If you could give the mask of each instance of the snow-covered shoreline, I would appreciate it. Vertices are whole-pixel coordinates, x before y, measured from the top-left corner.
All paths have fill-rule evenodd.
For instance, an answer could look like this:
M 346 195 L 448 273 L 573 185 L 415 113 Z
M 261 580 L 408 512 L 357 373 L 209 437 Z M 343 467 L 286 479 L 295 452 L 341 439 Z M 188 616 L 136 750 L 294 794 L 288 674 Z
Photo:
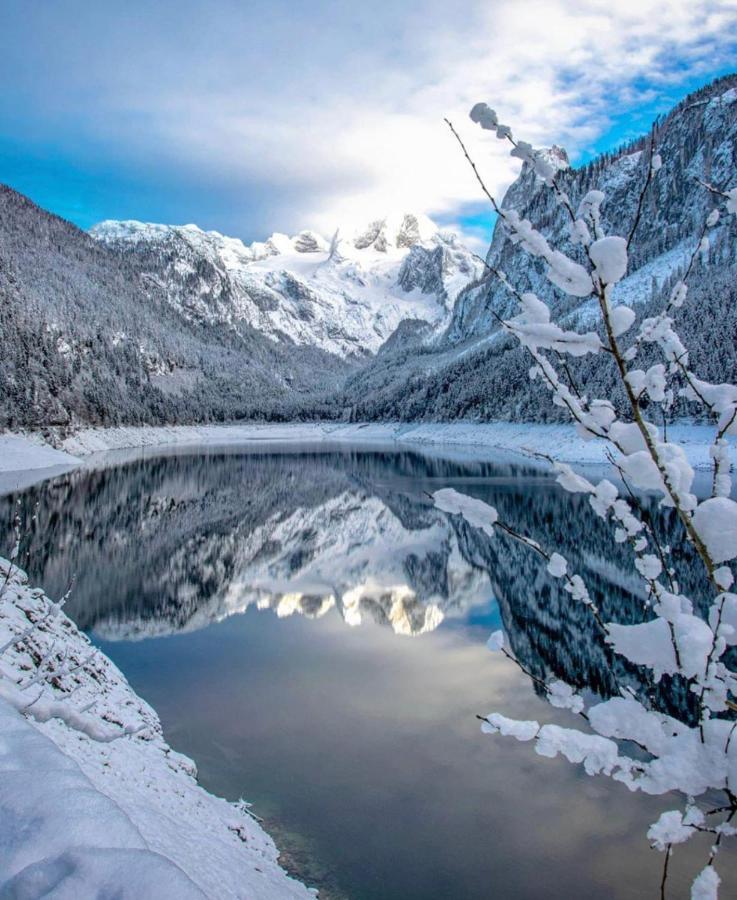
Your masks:
M 38 433 L 0 434 L 0 473 L 34 473 L 43 478 L 47 476 L 42 470 L 49 469 L 49 474 L 79 465 L 83 459 L 97 459 L 114 451 L 147 451 L 179 447 L 307 443 L 395 444 L 419 447 L 466 449 L 484 457 L 495 456 L 501 453 L 529 458 L 538 452 L 562 462 L 583 465 L 607 465 L 606 446 L 602 441 L 587 441 L 578 436 L 571 424 L 489 423 L 367 423 L 363 424 L 315 423 L 173 426 L 126 426 L 103 428 L 81 428 L 68 437 L 49 429 L 47 440 Z M 707 426 L 682 423 L 668 427 L 668 439 L 682 444 L 691 465 L 698 470 L 711 469 L 709 450 L 713 437 L 713 429 Z M 737 441 L 731 439 L 732 457 L 737 459 Z
M 117 667 L 101 651 L 94 651 L 85 635 L 41 591 L 31 589 L 24 574 L 14 567 L 0 597 L 0 712 L 0 770 L 7 776 L 0 779 L 0 894 L 10 896 L 41 896 L 52 890 L 59 897 L 113 895 L 129 899 L 145 896 L 244 898 L 251 900 L 307 900 L 315 894 L 279 868 L 275 843 L 243 807 L 211 795 L 197 784 L 195 764 L 167 746 L 156 713 L 135 693 Z M 97 734 L 135 732 L 108 742 L 91 739 L 84 729 Z M 9 562 L 0 558 L 0 586 L 5 582 Z M 17 707 L 32 703 L 24 716 Z M 30 686 L 23 693 L 17 683 Z

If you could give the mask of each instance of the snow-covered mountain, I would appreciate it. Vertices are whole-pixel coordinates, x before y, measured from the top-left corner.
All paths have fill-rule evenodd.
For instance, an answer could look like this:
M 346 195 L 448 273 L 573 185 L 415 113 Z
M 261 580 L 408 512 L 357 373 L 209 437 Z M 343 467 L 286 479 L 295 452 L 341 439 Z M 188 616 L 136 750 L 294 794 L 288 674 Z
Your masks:
M 292 238 L 276 233 L 267 241 L 246 246 L 241 241 L 191 226 L 177 227 L 126 222 L 104 222 L 90 234 L 36 206 L 30 199 L 0 184 L 0 328 L 5 352 L 0 356 L 0 427 L 41 427 L 45 425 L 170 423 L 332 417 L 341 414 L 334 401 L 345 376 L 371 358 L 399 326 L 432 339 L 449 322 L 455 296 L 479 271 L 481 264 L 453 235 L 442 233 L 425 217 L 407 214 L 374 221 L 356 234 L 325 237 L 305 230 Z
M 406 340 L 369 362 L 359 376 L 350 375 L 340 405 L 351 408 L 354 419 L 442 419 L 455 418 L 531 420 L 566 415 L 551 408 L 544 387 L 528 381 L 529 357 L 500 326 L 499 319 L 517 314 L 517 300 L 489 273 L 460 291 L 446 332 L 428 348 Z M 640 319 L 660 312 L 674 284 L 688 266 L 714 199 L 698 180 L 705 180 L 723 191 L 737 186 L 737 74 L 719 79 L 687 97 L 654 125 L 655 141 L 663 165 L 648 190 L 629 256 L 628 275 L 614 289 L 613 299 L 630 302 Z M 697 256 L 689 280 L 688 302 L 677 312 L 677 324 L 702 377 L 718 383 L 737 379 L 737 224 L 734 217 L 725 217 L 710 231 L 708 253 Z M 555 146 L 546 153 L 559 172 L 558 182 L 575 207 L 589 190 L 601 190 L 606 198 L 602 208 L 603 224 L 609 234 L 629 234 L 649 165 L 649 134 L 612 152 L 605 153 L 580 168 L 572 168 L 564 151 Z M 487 260 L 519 290 L 537 292 L 566 326 L 598 327 L 598 308 L 594 300 L 573 298 L 554 288 L 544 273 L 544 264 L 509 240 L 502 220 L 497 222 Z M 577 260 L 582 250 L 571 241 L 567 213 L 526 162 L 501 203 L 533 223 L 555 247 Z M 575 361 L 572 369 L 587 392 L 620 400 L 619 388 L 605 357 Z M 685 405 L 676 412 L 688 415 Z
M 437 329 L 448 324 L 455 298 L 462 288 L 482 271 L 481 263 L 451 234 L 442 232 L 425 216 L 406 214 L 379 219 L 350 235 L 338 229 L 330 239 L 310 230 L 291 237 L 276 232 L 268 240 L 248 245 L 214 231 L 205 232 L 194 225 L 172 226 L 134 222 L 104 221 L 91 229 L 92 237 L 118 252 L 134 257 L 149 279 L 162 290 L 172 307 L 188 320 L 237 328 L 245 324 L 277 341 L 318 348 L 341 357 L 360 357 L 376 352 L 403 320 L 419 320 Z
M 121 254 L 64 220 L 45 211 L 11 188 L 0 185 L 0 332 L 3 350 L 0 357 L 0 428 L 41 427 L 50 424 L 96 423 L 100 424 L 222 421 L 256 416 L 289 418 L 334 390 L 352 364 L 317 347 L 276 342 L 244 322 L 237 329 L 185 317 L 172 306 L 166 293 L 133 254 Z
M 420 216 L 405 214 L 377 220 L 356 233 L 279 235 L 251 245 L 196 228 L 107 221 L 93 229 L 93 237 L 41 209 L 11 189 L 0 186 L 0 332 L 5 337 L 0 362 L 0 425 L 184 423 L 245 419 L 350 418 L 354 420 L 557 420 L 565 413 L 550 406 L 543 386 L 529 382 L 527 355 L 497 322 L 516 312 L 515 302 L 462 244 Z M 697 178 L 726 191 L 737 184 L 737 75 L 729 75 L 688 96 L 655 126 L 662 167 L 648 190 L 629 259 L 629 275 L 617 285 L 613 297 L 630 301 L 639 318 L 657 314 L 687 264 L 712 200 Z M 709 251 L 698 255 L 690 273 L 688 301 L 677 312 L 677 324 L 700 376 L 714 383 L 737 380 L 737 221 L 724 217 L 709 233 Z M 556 147 L 548 152 L 574 205 L 592 188 L 606 192 L 603 218 L 609 231 L 625 234 L 632 225 L 648 165 L 648 135 L 575 169 L 569 166 L 565 153 Z M 565 323 L 596 327 L 596 304 L 561 294 L 544 276 L 541 262 L 513 246 L 498 223 L 489 258 L 521 290 L 535 290 Z M 525 163 L 503 203 L 534 223 L 553 245 L 576 257 L 564 212 Z M 588 393 L 623 402 L 622 392 L 604 355 L 573 361 L 571 371 Z M 689 415 L 692 411 L 681 398 L 673 414 Z
M 642 308 L 686 268 L 698 241 L 705 220 L 715 201 L 699 182 L 699 178 L 722 188 L 733 186 L 737 177 L 737 77 L 730 76 L 685 99 L 655 127 L 656 147 L 663 163 L 648 194 L 644 212 L 639 221 L 629 257 L 628 275 L 614 289 L 613 298 Z M 611 154 L 604 154 L 578 170 L 570 167 L 565 152 L 554 146 L 547 155 L 561 171 L 560 183 L 575 203 L 592 188 L 604 192 L 602 211 L 603 228 L 607 234 L 626 234 L 635 221 L 637 206 L 649 163 L 649 134 Z M 569 312 L 569 321 L 585 325 L 596 320 L 597 303 L 592 299 L 580 301 L 553 288 L 543 271 L 543 266 L 510 241 L 501 222 L 495 228 L 488 261 L 507 274 L 513 284 L 543 296 L 561 313 Z M 502 206 L 535 223 L 539 223 L 551 244 L 573 257 L 582 253 L 571 240 L 568 215 L 541 179 L 525 164 L 503 199 Z M 455 310 L 444 341 L 457 345 L 500 329 L 493 312 L 503 315 L 516 312 L 514 299 L 494 277 L 481 286 L 467 291 Z M 710 234 L 711 249 L 725 251 L 715 262 L 734 260 L 734 234 L 731 217 L 725 217 Z

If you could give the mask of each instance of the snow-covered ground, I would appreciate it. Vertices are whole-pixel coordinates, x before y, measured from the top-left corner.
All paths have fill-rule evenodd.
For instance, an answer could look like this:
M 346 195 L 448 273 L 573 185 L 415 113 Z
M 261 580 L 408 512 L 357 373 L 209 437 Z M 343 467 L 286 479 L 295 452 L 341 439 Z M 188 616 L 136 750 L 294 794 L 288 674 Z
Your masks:
M 136 695 L 115 665 L 91 644 L 64 613 L 53 606 L 41 591 L 30 588 L 23 573 L 14 568 L 0 595 L 0 805 L 0 897 L 118 898 L 168 897 L 186 900 L 193 897 L 305 900 L 315 894 L 279 868 L 275 844 L 244 808 L 209 794 L 197 784 L 194 764 L 165 744 L 157 714 Z M 0 588 L 5 582 L 9 562 L 0 559 Z M 133 733 L 111 740 L 91 739 L 121 735 L 125 727 Z
M 362 424 L 312 423 L 94 428 L 82 428 L 69 437 L 53 439 L 54 447 L 36 435 L 0 434 L 0 472 L 15 474 L 34 470 L 42 478 L 44 467 L 79 464 L 82 459 L 113 451 L 182 446 L 222 446 L 261 443 L 393 443 L 432 447 L 466 448 L 486 458 L 501 453 L 529 456 L 540 453 L 571 464 L 607 465 L 606 447 L 602 441 L 586 441 L 579 437 L 571 425 L 522 424 L 499 422 L 485 424 L 463 423 L 378 423 Z M 668 428 L 668 439 L 681 443 L 691 464 L 697 469 L 709 469 L 711 465 L 709 450 L 714 430 L 705 425 L 678 424 Z M 737 454 L 737 441 L 731 439 L 733 459 Z
M 24 435 L 5 433 L 0 435 L 0 471 L 25 471 L 42 468 L 74 465 L 78 464 L 78 459 L 66 452 L 56 449 L 48 444 L 39 435 Z
M 38 434 L 22 434 L 0 433 L 0 493 L 24 489 L 34 483 L 62 473 L 79 465 L 79 458 L 50 445 Z

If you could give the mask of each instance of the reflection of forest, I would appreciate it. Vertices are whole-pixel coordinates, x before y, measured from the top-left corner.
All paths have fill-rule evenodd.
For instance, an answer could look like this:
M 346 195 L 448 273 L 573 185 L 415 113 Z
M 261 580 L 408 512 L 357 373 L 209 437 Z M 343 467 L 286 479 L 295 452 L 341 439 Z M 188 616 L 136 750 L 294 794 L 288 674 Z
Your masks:
M 353 452 L 170 456 L 91 472 L 77 471 L 19 494 L 25 520 L 38 502 L 38 522 L 30 542 L 29 576 L 58 597 L 75 578 L 67 610 L 84 629 L 96 628 L 108 637 L 130 638 L 200 627 L 254 604 L 275 609 L 280 616 L 294 612 L 318 617 L 335 607 L 349 624 L 357 624 L 367 615 L 407 635 L 434 629 L 444 618 L 496 597 L 513 651 L 535 675 L 553 675 L 604 694 L 614 691 L 613 670 L 620 682 L 640 682 L 639 674 L 613 658 L 591 626 L 588 610 L 574 603 L 528 549 L 503 536 L 492 538 L 434 510 L 427 493 L 447 483 L 496 505 L 502 519 L 564 554 L 585 579 L 606 620 L 633 623 L 644 616 L 642 587 L 625 566 L 628 548 L 612 543 L 609 530 L 592 512 L 585 497 L 563 493 L 549 480 L 521 467 L 443 461 L 414 453 Z M 688 558 L 676 559 L 680 582 L 697 597 L 700 591 Z M 677 524 L 673 515 L 659 514 L 658 529 L 671 544 Z M 15 496 L 2 499 L 4 517 L 9 520 Z

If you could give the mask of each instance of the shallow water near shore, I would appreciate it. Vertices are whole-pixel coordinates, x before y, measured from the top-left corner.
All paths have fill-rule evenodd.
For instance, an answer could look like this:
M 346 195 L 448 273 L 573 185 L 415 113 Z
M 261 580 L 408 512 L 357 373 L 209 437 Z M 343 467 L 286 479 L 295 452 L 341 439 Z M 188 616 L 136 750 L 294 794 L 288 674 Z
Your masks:
M 293 447 L 193 451 L 125 461 L 102 469 L 74 471 L 0 500 L 0 514 L 8 521 L 17 499 L 26 518 L 38 504 L 27 567 L 32 580 L 56 597 L 74 585 L 66 610 L 158 711 L 171 746 L 195 759 L 203 786 L 232 800 L 245 796 L 276 838 L 290 869 L 329 898 L 637 898 L 658 896 L 663 858 L 646 844 L 647 826 L 676 799 L 641 797 L 604 778 L 591 778 L 564 760 L 539 758 L 530 745 L 480 733 L 476 715 L 499 711 L 513 717 L 574 724 L 571 714 L 550 708 L 516 666 L 484 647 L 489 631 L 502 626 L 517 657 L 538 677 L 560 677 L 591 693 L 610 691 L 614 662 L 577 609 L 528 550 L 504 537 L 489 537 L 433 509 L 428 493 L 448 485 L 495 504 L 503 519 L 563 553 L 588 580 L 608 617 L 627 622 L 641 605 L 638 582 L 628 573 L 626 550 L 613 544 L 583 498 L 563 493 L 540 468 L 403 450 Z M 708 856 L 708 843 L 696 841 L 675 853 L 670 880 L 672 896 L 687 896 L 689 882 Z M 724 896 L 737 889 L 737 873 L 726 852 L 720 862 Z M 698 593 L 697 575 L 684 556 L 681 576 Z M 668 536 L 678 528 L 673 516 L 664 514 L 659 525 Z M 625 674 L 636 687 L 637 672 Z

